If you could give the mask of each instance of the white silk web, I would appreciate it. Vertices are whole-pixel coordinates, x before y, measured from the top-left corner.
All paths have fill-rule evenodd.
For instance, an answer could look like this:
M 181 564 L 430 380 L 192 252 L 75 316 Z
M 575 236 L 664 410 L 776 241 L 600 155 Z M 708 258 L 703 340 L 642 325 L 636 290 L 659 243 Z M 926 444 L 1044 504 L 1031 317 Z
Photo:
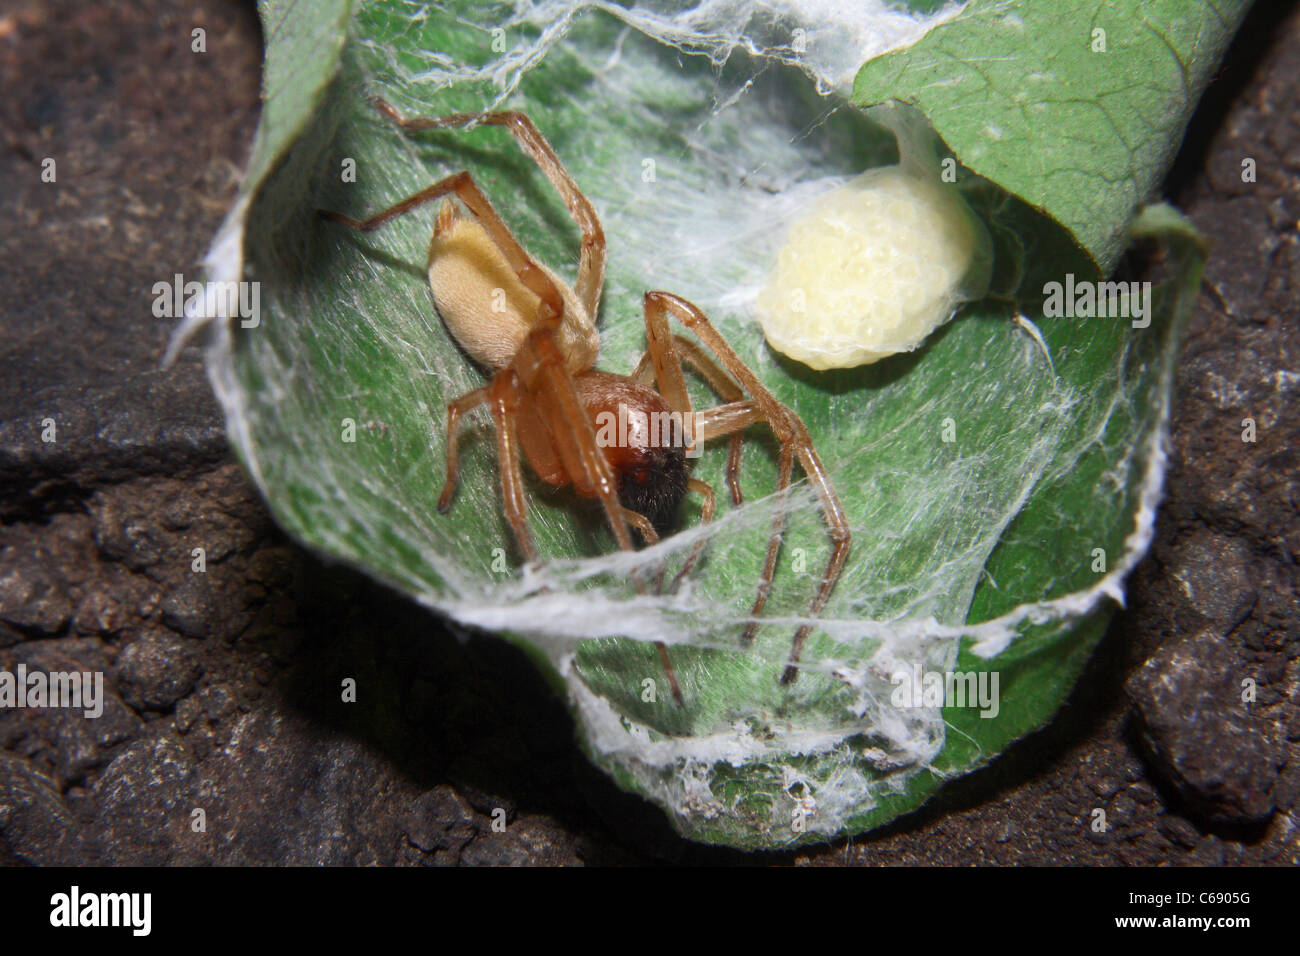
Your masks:
M 627 10 L 609 2 L 517 2 L 512 16 L 464 28 L 509 39 L 506 50 L 475 67 L 448 53 L 358 38 L 354 80 L 410 110 L 449 87 L 495 91 L 480 106 L 518 106 L 547 121 L 528 79 L 554 56 L 571 57 L 584 77 L 581 100 L 554 107 L 562 157 L 601 215 L 609 244 L 601 368 L 629 372 L 645 347 L 639 297 L 646 287 L 668 288 L 700 304 L 764 382 L 808 419 L 853 526 L 854 554 L 804 656 L 808 677 L 787 693 L 774 680 L 829 552 L 818 502 L 805 481 L 791 490 L 782 566 L 756 647 L 738 649 L 774 507 L 771 454 L 749 451 L 746 505 L 730 508 L 720 478 L 725 451 L 711 451 L 699 471 L 719 489 L 720 516 L 639 552 L 555 559 L 512 576 L 487 573 L 483 543 L 502 533 L 490 441 L 469 450 L 459 508 L 479 525 L 453 524 L 402 492 L 419 469 L 437 470 L 443 450 L 441 403 L 483 382 L 452 348 L 431 352 L 427 343 L 444 335 L 418 270 L 395 283 L 393 261 L 422 260 L 429 221 L 398 225 L 373 240 L 388 261 L 360 249 L 328 302 L 312 288 L 290 282 L 265 297 L 267 318 L 308 313 L 320 324 L 356 322 L 406 371 L 392 400 L 418 410 L 426 426 L 428 456 L 373 464 L 317 453 L 311 437 L 277 433 L 273 450 L 260 438 L 329 390 L 306 384 L 303 354 L 290 342 L 260 349 L 254 361 L 265 389 L 253 395 L 240 378 L 229 326 L 218 328 L 207 358 L 235 440 L 259 483 L 283 482 L 316 489 L 299 504 L 325 550 L 365 566 L 379 550 L 416 556 L 393 564 L 386 578 L 461 624 L 516 634 L 543 651 L 567 683 L 586 744 L 597 758 L 676 813 L 688 831 L 740 814 L 756 832 L 833 834 L 931 767 L 947 737 L 940 707 L 891 703 L 899 673 L 952 671 L 963 637 L 976 655 L 995 658 L 1032 626 L 1049 635 L 1122 594 L 1122 581 L 1147 549 L 1163 474 L 1164 403 L 1150 412 L 1135 407 L 1127 349 L 1097 388 L 1103 403 L 1061 385 L 1042 343 L 1012 323 L 960 318 L 924 363 L 962 354 L 943 383 L 917 368 L 868 388 L 798 391 L 788 369 L 763 348 L 751 305 L 788 221 L 819 195 L 862 170 L 861 124 L 837 100 L 866 58 L 909 44 L 961 10 L 952 4 L 924 16 L 881 2 L 648 2 Z M 1132 475 L 1134 524 L 1121 553 L 1091 585 L 1021 604 L 991 619 L 968 625 L 967 612 L 987 561 L 1036 488 L 1064 477 L 1101 442 L 1115 414 L 1154 422 L 1122 462 Z M 584 663 L 582 646 L 613 637 L 709 651 L 684 678 L 701 696 L 685 732 L 646 717 L 636 706 L 644 674 L 610 672 L 599 653 Z M 387 177 L 369 208 L 425 187 L 434 173 L 417 142 L 396 133 L 374 147 Z M 675 594 L 638 594 L 629 582 L 633 572 L 675 566 L 701 537 L 709 540 L 707 563 Z M 531 518 L 542 554 L 575 554 L 572 510 L 541 502 Z M 436 9 L 415 1 L 400 4 L 397 33 L 417 36 Z M 208 261 L 214 279 L 240 275 L 239 248 L 223 240 Z M 945 419 L 969 413 L 975 421 L 955 452 L 938 434 Z M 751 696 L 710 697 L 711 670 Z M 728 787 L 740 773 L 769 799 L 755 804 Z M 544 221 L 520 213 L 524 235 Z M 575 125 L 592 148 L 578 149 Z

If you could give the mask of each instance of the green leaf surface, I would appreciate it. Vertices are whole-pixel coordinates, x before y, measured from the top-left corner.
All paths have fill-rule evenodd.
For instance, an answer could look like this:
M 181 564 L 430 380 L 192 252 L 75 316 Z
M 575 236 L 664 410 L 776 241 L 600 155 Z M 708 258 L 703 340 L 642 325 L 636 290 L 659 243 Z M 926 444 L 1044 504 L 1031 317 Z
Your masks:
M 681 21 L 548 3 L 513 21 L 513 8 L 373 1 L 323 27 L 300 3 L 263 3 L 268 42 L 268 101 L 249 178 L 231 225 L 243 242 L 217 244 L 210 260 L 214 279 L 255 278 L 261 283 L 261 321 L 214 323 L 206 357 L 236 448 L 282 524 L 305 544 L 360 568 L 458 622 L 498 632 L 529 650 L 570 703 L 584 747 L 622 785 L 658 802 L 691 838 L 749 848 L 778 847 L 871 828 L 917 806 L 946 779 L 974 767 L 1051 717 L 1078 674 L 1148 537 L 1163 470 L 1161 443 L 1173 358 L 1199 273 L 1199 248 L 1173 212 L 1160 207 L 1138 225 L 1171 241 L 1178 281 L 1156 291 L 1149 325 L 1118 318 L 1052 319 L 993 298 L 972 304 L 917 351 L 864 368 L 817 374 L 767 349 L 751 305 L 790 218 L 846 177 L 898 158 L 891 133 L 801 72 L 790 23 L 742 21 L 703 38 L 685 33 Z M 532 255 L 573 281 L 579 234 L 547 182 L 501 130 L 401 132 L 367 103 L 378 94 L 410 116 L 477 110 L 505 102 L 532 115 L 601 215 L 610 247 L 599 368 L 628 374 L 645 351 L 642 292 L 662 288 L 697 302 L 767 388 L 805 420 L 853 528 L 851 558 L 805 650 L 802 677 L 790 688 L 776 682 L 831 549 L 820 508 L 806 481 L 792 489 L 778 570 L 755 644 L 739 646 L 778 505 L 776 445 L 762 425 L 748 431 L 739 508 L 720 492 L 718 520 L 702 527 L 698 502 L 688 501 L 680 532 L 649 551 L 621 554 L 592 503 L 528 477 L 530 521 L 544 563 L 525 570 L 502 512 L 492 424 L 477 412 L 462 426 L 462 479 L 450 514 L 436 514 L 446 444 L 444 404 L 487 380 L 451 339 L 433 304 L 424 267 L 435 209 L 425 208 L 366 235 L 321 220 L 318 208 L 368 217 L 458 169 L 469 169 Z M 1041 298 L 1043 280 L 1097 277 L 1068 230 L 991 181 L 963 172 L 962 186 L 993 232 L 1006 292 Z M 998 675 L 997 708 L 894 700 L 896 676 L 916 670 Z M 677 593 L 637 594 L 632 570 L 676 569 L 702 536 L 706 556 Z M 694 472 L 723 493 L 726 446 L 709 447 Z M 686 703 L 672 702 L 652 643 L 668 642 Z M 691 383 L 698 408 L 718 402 L 700 382 Z
M 869 61 L 857 76 L 852 100 L 863 107 L 894 98 L 921 108 L 964 166 L 992 180 L 1066 226 L 1106 274 L 1111 271 L 1125 246 L 1130 218 L 1155 193 L 1179 146 L 1192 111 L 1250 5 L 1249 0 L 1060 0 L 1040 3 L 973 0 L 960 15 L 935 29 L 913 46 Z

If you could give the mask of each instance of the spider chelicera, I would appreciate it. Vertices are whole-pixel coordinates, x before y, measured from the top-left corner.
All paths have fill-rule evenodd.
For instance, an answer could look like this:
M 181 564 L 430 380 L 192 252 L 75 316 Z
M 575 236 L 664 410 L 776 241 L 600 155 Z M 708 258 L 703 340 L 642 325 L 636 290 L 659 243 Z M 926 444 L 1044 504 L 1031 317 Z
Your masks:
M 686 491 L 701 495 L 701 522 L 711 521 L 716 505 L 712 487 L 688 475 L 698 443 L 727 435 L 731 442 L 725 478 L 735 504 L 743 502 L 739 480 L 743 429 L 764 421 L 780 443 L 778 492 L 789 487 L 796 458 L 817 492 L 832 543 L 830 557 L 808 616 L 820 614 L 843 568 L 850 544 L 849 526 L 803 421 L 769 392 L 695 305 L 668 292 L 650 291 L 643 296 L 648 350 L 629 377 L 595 370 L 600 338 L 595 326 L 605 271 L 605 239 L 598 217 L 545 138 L 525 114 L 511 111 L 407 119 L 385 101 L 375 100 L 376 108 L 406 131 L 485 125 L 504 126 L 559 192 L 583 236 L 575 288 L 534 260 L 502 221 L 469 172 L 457 172 L 364 221 L 322 210 L 321 216 L 352 229 L 371 231 L 440 197 L 457 197 L 469 215 L 448 198 L 438 212 L 426 263 L 435 304 L 460 347 L 491 372 L 491 381 L 448 403 L 446 483 L 437 504 L 440 514 L 448 510 L 458 477 L 458 427 L 463 414 L 487 404 L 494 420 L 505 513 L 526 561 L 537 562 L 520 465 L 521 456 L 542 481 L 600 501 L 620 549 L 634 550 L 634 534 L 651 545 L 673 530 Z M 784 512 L 778 507 L 744 642 L 751 643 L 770 590 L 784 527 Z M 711 409 L 693 411 L 682 365 L 690 366 L 725 402 Z M 781 684 L 796 680 L 801 650 L 812 624 L 798 627 Z M 683 699 L 667 648 L 656 644 L 674 698 Z M 677 581 L 695 565 L 705 544 L 701 539 L 688 555 Z M 695 334 L 700 344 L 670 332 L 670 317 Z M 694 425 L 688 430 L 650 427 L 673 417 Z M 614 421 L 630 423 L 616 431 L 603 426 Z

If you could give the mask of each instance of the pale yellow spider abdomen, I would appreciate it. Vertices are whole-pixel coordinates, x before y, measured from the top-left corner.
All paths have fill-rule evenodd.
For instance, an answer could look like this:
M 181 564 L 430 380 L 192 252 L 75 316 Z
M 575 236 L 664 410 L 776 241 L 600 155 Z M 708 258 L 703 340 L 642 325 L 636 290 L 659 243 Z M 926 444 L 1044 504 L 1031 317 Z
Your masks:
M 537 319 L 540 298 L 525 286 L 478 220 L 458 214 L 454 203 L 448 202 L 440 209 L 428 256 L 428 275 L 436 306 L 457 342 L 477 361 L 494 370 L 509 366 Z M 590 316 L 571 288 L 551 270 L 538 262 L 539 267 L 552 279 L 562 298 L 565 312 L 556 338 L 570 369 L 583 371 L 595 364 L 600 340 Z

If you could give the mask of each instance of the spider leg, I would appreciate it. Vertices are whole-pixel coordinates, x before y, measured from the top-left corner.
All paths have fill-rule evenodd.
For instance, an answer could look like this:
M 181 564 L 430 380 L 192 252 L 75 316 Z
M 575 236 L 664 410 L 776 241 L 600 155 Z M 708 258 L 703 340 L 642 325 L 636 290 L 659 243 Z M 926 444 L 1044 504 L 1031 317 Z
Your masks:
M 523 150 L 535 162 L 563 199 L 570 214 L 581 230 L 582 244 L 575 292 L 593 319 L 597 315 L 605 271 L 606 243 L 599 219 L 594 209 L 565 168 L 553 148 L 527 115 L 513 111 L 470 114 L 454 114 L 436 118 L 406 118 L 383 99 L 374 99 L 374 106 L 404 130 L 423 130 L 437 128 L 461 128 L 477 123 L 501 126 L 509 131 Z
M 594 428 L 574 385 L 571 373 L 550 329 L 538 329 L 531 333 L 519 350 L 511 367 L 518 377 L 532 402 L 552 433 L 553 443 L 569 476 L 583 493 L 592 495 L 600 500 L 620 548 L 626 551 L 634 550 L 629 528 L 629 513 L 620 502 L 613 472 L 597 441 Z M 677 702 L 682 704 L 683 698 L 666 648 L 660 647 L 661 661 Z M 645 584 L 639 572 L 634 570 L 631 576 L 639 593 L 645 593 Z
M 816 617 L 824 607 L 836 582 L 842 572 L 850 548 L 850 533 L 847 520 L 830 483 L 829 476 L 808 439 L 806 446 L 797 449 L 803 469 L 821 498 L 833 546 L 832 554 L 810 610 L 810 616 Z M 798 665 L 803 645 L 812 628 L 812 623 L 806 623 L 799 628 L 793 640 L 790 658 L 780 680 L 785 686 L 792 683 L 798 678 Z
M 661 541 L 650 520 L 640 513 L 624 507 L 622 511 L 626 521 L 640 533 L 645 544 L 650 547 L 657 545 Z M 664 570 L 662 565 L 656 575 L 656 593 L 661 593 L 663 589 Z
M 757 596 L 751 612 L 751 618 L 757 618 L 762 611 L 769 595 L 782 540 L 786 511 L 784 504 L 786 492 L 790 484 L 792 474 L 794 454 L 791 444 L 782 443 L 777 492 L 781 500 L 775 511 L 772 530 L 759 583 Z M 758 620 L 752 620 L 746 625 L 741 638 L 742 644 L 751 644 L 754 638 L 758 627 Z
M 715 391 L 727 402 L 737 402 L 743 399 L 743 392 L 727 374 L 695 343 L 679 335 L 672 335 L 672 342 L 677 361 L 683 360 L 697 371 Z M 734 504 L 739 505 L 743 503 L 739 480 L 742 459 L 743 435 L 738 431 L 731 435 L 726 479 Z M 651 384 L 655 379 L 653 352 L 646 351 L 630 378 L 640 384 Z M 675 409 L 684 414 L 691 412 L 688 398 L 687 407 Z
M 448 511 L 458 480 L 458 429 L 461 416 L 475 408 L 490 401 L 490 387 L 484 386 L 458 397 L 447 404 L 447 415 L 446 480 L 437 505 L 438 512 L 444 514 Z
M 520 466 L 520 457 L 516 431 L 516 421 L 521 400 L 521 387 L 513 371 L 505 368 L 496 374 L 487 389 L 497 437 L 498 465 L 502 483 L 503 509 L 526 561 L 531 564 L 537 562 L 537 553 L 527 522 L 527 503 Z
M 664 315 L 647 308 L 645 312 L 648 348 L 630 378 L 641 384 L 656 382 L 670 407 L 681 413 L 683 421 L 692 423 L 691 438 L 696 449 L 704 443 L 705 437 L 696 418 L 681 368 L 683 359 L 706 379 L 711 388 L 727 401 L 736 402 L 743 398 L 743 391 L 710 357 L 693 342 L 680 336 L 671 335 Z M 726 479 L 736 505 L 742 502 L 739 480 L 743 434 L 738 428 L 732 431 Z M 703 481 L 689 479 L 686 486 L 703 497 L 701 523 L 708 524 L 712 519 L 716 504 L 713 488 Z M 693 547 L 673 582 L 674 589 L 694 567 L 708 542 L 702 537 Z
M 640 533 L 648 546 L 653 546 L 659 544 L 659 537 L 653 526 L 645 516 L 628 508 L 622 508 L 623 514 L 628 523 Z
M 694 414 L 697 435 L 703 435 L 703 441 L 734 433 L 754 423 L 765 420 L 762 413 L 754 401 L 740 401 L 696 412 Z
M 366 220 L 358 220 L 336 212 L 318 210 L 322 217 L 351 229 L 366 232 L 372 231 L 399 217 L 441 197 L 454 193 L 480 222 L 490 238 L 502 253 L 523 284 L 541 299 L 538 326 L 559 327 L 563 313 L 563 300 L 553 281 L 531 258 L 501 219 L 469 172 L 461 171 L 445 178 Z
M 581 492 L 598 498 L 603 506 L 619 547 L 627 551 L 635 550 L 617 491 L 615 476 L 604 453 L 598 445 L 593 424 L 578 394 L 569 369 L 550 329 L 534 329 L 519 349 L 511 366 L 551 430 L 554 444 L 566 471 Z
M 754 401 L 740 401 L 696 413 L 696 437 L 699 442 L 730 433 L 734 439 L 746 426 L 763 420 L 762 412 Z M 750 616 L 756 618 L 764 608 L 775 571 L 784 527 L 785 508 L 779 506 L 774 516 L 772 531 L 755 601 Z M 783 497 L 790 484 L 795 452 L 793 444 L 783 442 L 778 477 L 778 492 Z M 749 623 L 742 634 L 742 644 L 751 643 L 759 623 L 755 620 Z
M 498 466 L 502 483 L 503 510 L 527 562 L 537 562 L 537 553 L 527 522 L 527 504 L 520 465 L 520 452 L 516 431 L 519 406 L 531 397 L 511 367 L 497 373 L 489 385 L 466 394 L 448 404 L 448 478 L 439 502 L 439 512 L 445 511 L 455 485 L 457 474 L 457 424 L 462 414 L 484 403 L 490 405 L 497 435 Z M 611 522 L 624 550 L 632 550 L 627 525 L 635 526 L 649 545 L 657 544 L 659 539 L 652 524 L 644 516 L 621 505 L 614 494 L 614 502 L 621 524 Z M 662 642 L 655 642 L 671 692 L 680 705 L 684 700 L 667 648 Z M 574 387 L 561 360 L 560 371 L 570 390 Z M 541 384 L 547 390 L 556 386 L 555 377 Z M 633 574 L 639 592 L 645 590 L 639 575 Z M 657 577 L 657 589 L 662 590 L 662 569 Z M 580 420 L 590 426 L 584 410 Z M 541 345 L 543 356 L 547 355 L 547 346 Z M 545 367 L 550 364 L 544 357 L 541 364 Z M 602 455 L 599 462 L 609 468 Z M 541 336 L 554 345 L 549 335 Z
M 687 481 L 687 488 L 702 496 L 702 506 L 700 523 L 705 526 L 711 522 L 715 512 L 716 500 L 713 488 L 707 483 L 698 479 L 692 478 Z M 706 539 L 701 538 L 693 547 L 684 564 L 674 579 L 672 586 L 674 590 L 693 568 L 701 555 L 707 543 Z
M 754 414 L 768 423 L 782 447 L 780 491 L 783 495 L 788 487 L 794 459 L 798 459 L 802 468 L 819 497 L 827 529 L 832 542 L 832 552 L 809 612 L 809 617 L 816 617 L 824 607 L 842 571 L 849 550 L 851 536 L 847 520 L 825 469 L 816 453 L 806 427 L 795 413 L 777 401 L 696 306 L 684 299 L 665 292 L 648 292 L 645 296 L 647 333 L 652 342 L 662 336 L 667 327 L 666 317 L 671 315 L 692 331 L 753 400 L 722 406 L 709 421 L 714 435 L 725 434 L 750 423 Z M 779 522 L 773 533 L 755 606 L 755 616 L 765 603 L 776 560 L 784 518 L 782 507 Z M 813 624 L 807 622 L 796 631 L 787 665 L 781 676 L 781 683 L 788 684 L 797 679 L 799 657 Z M 752 629 L 746 628 L 746 636 L 752 635 Z
M 680 705 L 684 700 L 667 647 L 662 641 L 656 641 L 655 645 L 667 681 L 674 698 Z M 645 542 L 650 546 L 659 544 L 659 536 L 650 521 L 640 513 L 624 508 L 623 512 L 628 521 L 642 534 Z M 663 571 L 661 567 L 656 582 L 657 591 L 662 591 L 663 579 Z

